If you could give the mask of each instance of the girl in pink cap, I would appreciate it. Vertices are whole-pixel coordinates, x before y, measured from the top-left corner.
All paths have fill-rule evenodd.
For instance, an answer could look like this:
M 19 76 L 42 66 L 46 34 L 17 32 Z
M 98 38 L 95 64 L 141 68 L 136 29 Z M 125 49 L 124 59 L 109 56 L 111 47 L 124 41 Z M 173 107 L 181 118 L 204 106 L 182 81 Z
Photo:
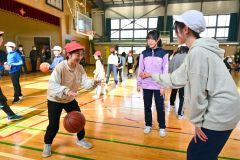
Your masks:
M 94 71 L 94 79 L 100 82 L 97 87 L 96 90 L 96 95 L 93 96 L 94 99 L 98 99 L 100 97 L 101 93 L 104 94 L 105 92 L 103 86 L 103 84 L 102 84 L 104 80 L 105 74 L 103 62 L 103 60 L 101 56 L 101 52 L 100 51 L 96 51 L 94 54 L 94 58 L 96 61 L 96 69 Z
M 78 90 L 81 86 L 86 89 L 90 89 L 97 85 L 97 82 L 88 78 L 84 69 L 79 63 L 83 57 L 84 47 L 76 42 L 72 42 L 65 45 L 65 50 L 67 53 L 67 59 L 58 64 L 51 74 L 48 85 L 48 114 L 49 122 L 44 139 L 44 149 L 42 155 L 43 157 L 47 157 L 51 156 L 51 149 L 52 143 L 59 129 L 60 117 L 63 109 L 68 113 L 72 111 L 77 111 L 81 112 L 79 105 L 75 98 L 78 96 Z M 84 129 L 77 133 L 77 139 L 76 144 L 86 149 L 92 148 L 92 144 L 84 139 L 85 135 L 85 131 Z

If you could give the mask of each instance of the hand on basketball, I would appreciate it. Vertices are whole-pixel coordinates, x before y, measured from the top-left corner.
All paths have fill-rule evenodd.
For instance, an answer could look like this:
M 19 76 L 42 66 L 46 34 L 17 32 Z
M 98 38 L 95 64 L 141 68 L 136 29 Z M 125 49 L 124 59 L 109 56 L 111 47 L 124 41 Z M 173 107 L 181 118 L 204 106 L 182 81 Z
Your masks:
M 77 97 L 78 96 L 78 92 L 70 91 L 66 94 L 69 96 L 73 97 Z
M 194 140 L 196 144 L 197 142 L 197 137 L 201 140 L 205 142 L 209 139 L 208 138 L 205 134 L 200 127 L 195 127 L 195 131 Z
M 164 89 L 160 89 L 160 96 L 163 96 L 165 94 L 165 90 Z
M 138 75 L 143 79 L 145 79 L 151 77 L 151 74 L 146 72 L 142 72 Z

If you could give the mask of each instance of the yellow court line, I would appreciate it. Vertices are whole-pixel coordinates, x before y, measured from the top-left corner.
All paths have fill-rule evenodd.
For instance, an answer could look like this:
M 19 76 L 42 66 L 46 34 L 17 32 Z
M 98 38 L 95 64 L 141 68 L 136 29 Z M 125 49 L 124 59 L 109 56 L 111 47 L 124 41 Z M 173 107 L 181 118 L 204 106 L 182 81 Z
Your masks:
M 0 156 L 2 156 L 15 159 L 18 160 L 35 160 L 33 159 L 32 159 L 20 156 L 13 154 L 2 152 L 0 152 Z

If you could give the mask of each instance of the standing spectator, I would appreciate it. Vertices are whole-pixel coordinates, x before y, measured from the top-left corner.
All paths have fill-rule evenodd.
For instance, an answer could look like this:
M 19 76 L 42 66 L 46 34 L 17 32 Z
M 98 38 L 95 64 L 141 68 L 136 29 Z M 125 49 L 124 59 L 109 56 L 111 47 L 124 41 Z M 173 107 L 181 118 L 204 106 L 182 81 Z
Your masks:
M 134 65 L 134 60 L 133 53 L 134 52 L 130 51 L 127 58 L 128 68 L 128 72 L 127 76 L 129 76 L 133 74 L 129 72 L 132 72 L 129 70 L 132 70 Z
M 107 74 L 106 81 L 107 86 L 108 84 L 111 73 L 112 71 L 114 75 L 115 87 L 118 83 L 117 70 L 118 61 L 118 57 L 115 52 L 115 48 L 111 48 L 110 51 L 111 54 L 109 55 L 108 60 Z
M 26 63 L 25 61 L 26 57 L 26 56 L 23 49 L 23 45 L 19 45 L 17 51 L 20 55 L 22 59 L 23 63 L 24 73 L 28 74 Z M 21 69 L 21 73 L 23 73 L 22 68 Z
M 46 49 L 44 48 L 42 48 L 41 52 L 39 54 L 40 59 L 41 63 L 45 62 L 46 57 L 45 53 L 46 55 Z
M 175 54 L 173 54 L 173 56 L 170 62 L 169 67 L 169 73 L 171 73 L 181 66 L 188 52 L 188 47 L 183 45 L 184 46 L 180 46 Z M 177 115 L 178 115 L 178 119 L 183 119 L 183 112 L 184 94 L 184 87 L 177 89 L 172 89 L 170 97 L 170 107 L 171 105 L 174 109 L 177 92 L 179 95 L 179 105 Z
M 48 47 L 45 52 L 45 60 L 44 61 L 48 63 L 51 63 L 51 53 Z
M 152 108 L 151 110 L 153 97 L 154 95 L 155 104 L 157 112 L 157 118 L 159 130 L 159 134 L 161 138 L 166 136 L 165 127 L 166 129 L 165 113 L 164 100 L 164 96 L 165 90 L 163 86 L 158 84 L 153 80 L 151 78 L 145 79 L 141 79 L 139 76 L 137 79 L 137 90 L 139 93 L 142 89 L 143 91 L 144 110 L 145 120 L 145 125 L 144 132 L 145 134 L 149 134 L 151 132 L 152 128 Z M 147 39 L 147 43 L 149 47 L 145 50 L 144 50 L 140 56 L 139 65 L 139 73 L 144 72 L 148 72 L 162 74 L 168 73 L 168 55 L 166 51 L 160 47 L 158 45 L 159 41 L 161 41 L 160 36 L 158 31 L 154 30 L 153 30 L 148 33 L 148 34 L 146 38 Z
M 122 57 L 121 59 L 122 56 L 118 54 L 117 53 L 118 59 L 118 63 L 117 70 L 119 77 L 119 81 L 121 84 L 123 80 L 122 79 L 122 74 L 123 68 Z
M 8 69 L 8 71 L 10 75 L 14 90 L 14 99 L 12 103 L 17 103 L 22 99 L 22 95 L 21 88 L 19 80 L 20 76 L 20 72 L 23 62 L 21 57 L 17 51 L 16 52 L 16 47 L 15 43 L 11 42 L 7 42 L 5 45 L 8 54 L 7 58 L 7 62 L 5 62 L 4 66 L 7 71 Z
M 226 57 L 225 57 L 223 61 L 230 73 L 231 75 L 232 68 L 230 63 L 231 59 L 230 61 L 228 56 Z
M 32 72 L 36 72 L 37 70 L 36 71 L 37 67 L 37 61 L 39 54 L 39 53 L 36 48 L 36 46 L 34 46 L 33 45 L 32 50 L 30 53 L 30 57 L 32 68 Z

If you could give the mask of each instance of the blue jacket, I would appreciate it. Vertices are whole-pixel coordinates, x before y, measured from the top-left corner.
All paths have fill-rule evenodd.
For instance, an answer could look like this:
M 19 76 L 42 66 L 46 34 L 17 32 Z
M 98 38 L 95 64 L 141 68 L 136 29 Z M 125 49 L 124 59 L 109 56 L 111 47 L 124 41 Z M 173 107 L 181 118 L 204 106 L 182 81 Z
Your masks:
M 51 65 L 50 64 L 50 69 L 53 70 L 60 62 L 64 61 L 64 57 L 62 55 L 58 55 L 60 56 L 55 57 Z
M 10 66 L 11 64 L 11 69 L 7 72 L 9 72 L 9 74 L 22 70 L 21 69 L 23 62 L 21 57 L 17 51 L 13 51 L 9 53 L 8 52 L 7 58 L 7 62 Z

